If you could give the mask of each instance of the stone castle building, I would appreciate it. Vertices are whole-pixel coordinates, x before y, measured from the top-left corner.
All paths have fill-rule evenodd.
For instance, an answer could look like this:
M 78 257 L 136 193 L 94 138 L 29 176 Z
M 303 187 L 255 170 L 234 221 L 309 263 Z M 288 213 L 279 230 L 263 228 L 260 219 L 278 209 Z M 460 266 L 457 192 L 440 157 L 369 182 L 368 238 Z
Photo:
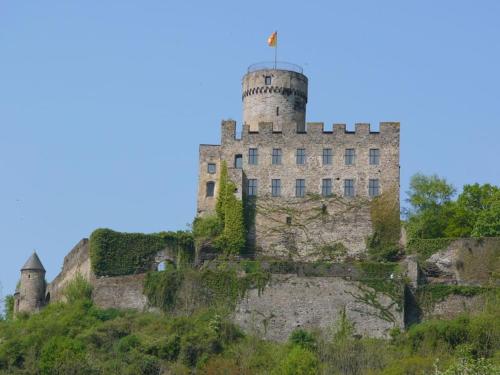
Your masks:
M 45 293 L 46 289 L 45 274 L 46 272 L 36 252 L 34 252 L 21 269 L 21 277 L 14 295 L 14 314 L 21 312 L 31 312 L 40 310 L 47 302 Z
M 243 123 L 241 136 L 237 136 L 235 120 L 222 121 L 220 145 L 201 144 L 199 150 L 199 180 L 197 204 L 199 216 L 214 214 L 218 187 L 218 181 L 222 161 L 227 162 L 229 178 L 237 185 L 237 195 L 245 201 L 246 208 L 251 214 L 248 236 L 250 247 L 261 257 L 282 257 L 307 260 L 325 258 L 358 257 L 365 252 L 367 238 L 373 233 L 369 201 L 381 194 L 390 194 L 399 209 L 399 122 L 381 122 L 379 131 L 372 131 L 367 123 L 355 124 L 355 131 L 348 131 L 345 124 L 334 124 L 332 130 L 326 130 L 323 123 L 312 122 L 306 123 L 306 107 L 308 100 L 308 79 L 297 65 L 287 64 L 274 68 L 252 65 L 242 79 Z

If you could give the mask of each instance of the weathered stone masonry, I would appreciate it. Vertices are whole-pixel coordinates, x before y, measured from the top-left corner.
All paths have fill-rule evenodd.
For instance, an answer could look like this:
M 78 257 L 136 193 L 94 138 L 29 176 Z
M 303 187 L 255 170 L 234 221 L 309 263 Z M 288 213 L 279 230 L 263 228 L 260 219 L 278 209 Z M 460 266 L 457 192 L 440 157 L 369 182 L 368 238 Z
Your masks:
M 307 77 L 297 72 L 278 70 L 262 70 L 248 73 L 243 79 L 243 96 L 244 122 L 241 137 L 236 137 L 236 122 L 223 120 L 221 128 L 221 145 L 200 145 L 199 166 L 198 215 L 213 214 L 218 188 L 217 183 L 222 160 L 229 166 L 229 176 L 237 186 L 239 194 L 248 195 L 248 180 L 256 180 L 257 195 L 253 200 L 255 207 L 255 217 L 249 232 L 249 241 L 254 244 L 258 255 L 299 259 L 322 259 L 327 248 L 345 249 L 344 255 L 357 256 L 364 252 L 367 237 L 372 233 L 370 211 L 369 180 L 377 181 L 380 193 L 393 194 L 395 200 L 399 201 L 399 122 L 382 122 L 378 132 L 371 131 L 369 124 L 356 124 L 355 131 L 346 131 L 346 124 L 333 124 L 333 131 L 325 131 L 323 123 L 305 123 L 305 113 L 307 100 Z M 344 180 L 353 180 L 355 197 L 344 197 Z M 296 182 L 299 178 L 304 180 L 306 193 L 304 197 L 296 197 Z M 331 180 L 331 196 L 321 197 L 322 185 L 324 179 Z M 271 196 L 273 178 L 281 181 L 280 197 Z M 272 164 L 273 149 L 279 149 L 281 164 Z M 297 149 L 303 149 L 305 153 L 305 163 L 297 164 Z M 370 149 L 379 152 L 378 164 L 370 163 Z M 347 148 L 354 150 L 353 164 L 346 163 Z M 323 158 L 324 150 L 331 150 L 331 163 L 325 164 Z M 207 197 L 207 183 L 215 184 L 215 194 Z M 256 163 L 250 163 L 249 149 L 256 149 Z M 216 164 L 216 173 L 209 173 L 208 164 Z

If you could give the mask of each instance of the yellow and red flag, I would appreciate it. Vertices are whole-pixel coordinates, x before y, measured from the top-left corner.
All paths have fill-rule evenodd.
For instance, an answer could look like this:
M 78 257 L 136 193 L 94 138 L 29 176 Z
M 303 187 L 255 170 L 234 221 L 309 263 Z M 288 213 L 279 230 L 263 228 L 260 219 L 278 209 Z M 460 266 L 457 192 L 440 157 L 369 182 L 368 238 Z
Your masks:
M 267 41 L 269 46 L 272 47 L 276 47 L 277 43 L 277 31 L 275 31 L 269 36 Z

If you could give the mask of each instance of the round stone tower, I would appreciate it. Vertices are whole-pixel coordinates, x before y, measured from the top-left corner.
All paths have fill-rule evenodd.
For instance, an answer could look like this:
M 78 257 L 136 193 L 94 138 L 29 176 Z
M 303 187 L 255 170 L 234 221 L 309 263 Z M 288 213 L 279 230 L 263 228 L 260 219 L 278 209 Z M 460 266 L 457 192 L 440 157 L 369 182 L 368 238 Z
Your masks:
M 35 312 L 45 305 L 45 289 L 46 291 L 45 275 L 46 271 L 35 251 L 21 269 L 21 278 L 19 286 L 18 297 L 15 302 L 15 312 Z
M 281 131 L 285 128 L 300 132 L 305 132 L 305 120 L 308 89 L 308 79 L 302 72 L 302 68 L 293 64 L 279 63 L 275 69 L 272 63 L 251 65 L 242 80 L 243 122 L 249 126 L 250 131 L 258 131 L 258 123 L 263 122 L 273 122 L 273 131 Z

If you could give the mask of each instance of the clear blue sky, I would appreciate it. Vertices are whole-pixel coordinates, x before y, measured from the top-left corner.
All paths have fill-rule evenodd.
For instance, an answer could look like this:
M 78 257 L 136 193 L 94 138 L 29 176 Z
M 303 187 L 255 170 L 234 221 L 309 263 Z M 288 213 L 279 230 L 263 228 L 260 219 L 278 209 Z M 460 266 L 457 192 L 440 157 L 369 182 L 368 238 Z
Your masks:
M 351 128 L 355 122 L 401 121 L 401 169 L 402 191 L 406 191 L 410 176 L 417 172 L 441 174 L 458 187 L 473 182 L 500 184 L 500 73 L 500 1 L 277 1 L 169 1 L 161 0 L 67 1 L 1 0 L 0 5 L 0 279 L 4 294 L 13 292 L 20 268 L 34 248 L 40 253 L 49 281 L 59 272 L 65 254 L 81 239 L 100 226 L 122 231 L 152 232 L 185 228 L 195 214 L 198 143 L 218 143 L 220 120 L 226 118 L 241 119 L 241 78 L 250 63 L 272 59 L 274 51 L 265 44 L 269 33 L 279 30 L 279 58 L 302 65 L 310 81 L 307 121 L 346 122 Z

